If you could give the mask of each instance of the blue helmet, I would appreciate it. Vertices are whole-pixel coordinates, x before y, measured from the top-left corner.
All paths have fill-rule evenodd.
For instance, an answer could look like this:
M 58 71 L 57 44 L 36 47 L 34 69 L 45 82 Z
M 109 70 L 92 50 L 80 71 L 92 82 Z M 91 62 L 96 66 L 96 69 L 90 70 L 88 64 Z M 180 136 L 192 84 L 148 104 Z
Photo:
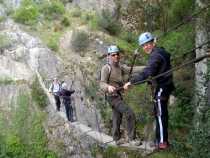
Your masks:
M 118 47 L 115 45 L 110 45 L 108 48 L 108 54 L 118 53 L 120 51 Z
M 154 40 L 154 36 L 149 32 L 144 32 L 146 33 L 143 33 L 139 36 L 138 41 L 139 45 L 141 45 L 141 46 L 146 43 L 151 41 Z

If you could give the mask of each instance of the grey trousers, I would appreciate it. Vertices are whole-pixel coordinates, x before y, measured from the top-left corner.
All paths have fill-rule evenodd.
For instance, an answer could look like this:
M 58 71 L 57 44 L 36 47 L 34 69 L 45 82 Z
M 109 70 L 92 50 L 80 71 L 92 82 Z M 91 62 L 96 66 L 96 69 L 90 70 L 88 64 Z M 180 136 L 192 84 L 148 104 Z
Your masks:
M 116 96 L 109 96 L 107 97 L 107 101 L 108 101 L 112 108 L 112 125 L 113 127 L 112 132 L 113 138 L 115 141 L 120 139 L 121 137 L 120 129 L 120 125 L 122 122 L 122 117 L 124 114 L 126 121 L 126 128 L 128 135 L 129 140 L 131 140 L 135 139 L 135 133 L 136 135 L 135 126 L 135 122 L 136 120 L 135 115 L 133 111 L 129 106 L 125 104 L 120 95 Z

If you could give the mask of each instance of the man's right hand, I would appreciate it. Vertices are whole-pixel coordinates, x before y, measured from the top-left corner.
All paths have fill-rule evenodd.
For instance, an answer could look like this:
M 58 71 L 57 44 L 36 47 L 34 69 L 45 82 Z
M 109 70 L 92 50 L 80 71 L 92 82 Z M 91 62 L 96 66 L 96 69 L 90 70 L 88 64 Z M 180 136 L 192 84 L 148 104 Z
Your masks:
M 132 85 L 130 84 L 132 83 L 128 82 L 124 84 L 123 88 L 126 90 Z
M 117 89 L 113 86 L 109 85 L 108 88 L 108 92 L 111 93 L 112 93 Z

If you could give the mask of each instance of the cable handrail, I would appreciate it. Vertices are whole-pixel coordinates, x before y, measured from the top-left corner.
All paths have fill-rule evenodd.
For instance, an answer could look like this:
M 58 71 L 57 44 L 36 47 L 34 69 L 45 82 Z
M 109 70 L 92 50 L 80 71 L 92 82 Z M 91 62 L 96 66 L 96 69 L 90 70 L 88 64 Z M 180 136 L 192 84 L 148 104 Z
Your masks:
M 204 59 L 206 58 L 210 58 L 210 53 L 208 53 L 206 54 L 201 56 L 197 58 L 195 58 L 180 65 L 170 69 L 170 70 L 167 71 L 157 75 L 153 77 L 152 76 L 144 80 L 133 83 L 133 85 L 141 84 L 147 82 L 151 82 L 151 81 L 163 76 L 164 76 L 172 72 L 177 70 L 190 64 L 199 62 Z M 198 49 L 200 49 L 205 45 L 210 44 L 210 39 L 209 41 L 205 42 L 197 47 L 196 47 L 189 51 L 187 52 L 192 52 Z M 120 91 L 124 89 L 123 87 L 120 87 L 116 88 L 116 91 Z

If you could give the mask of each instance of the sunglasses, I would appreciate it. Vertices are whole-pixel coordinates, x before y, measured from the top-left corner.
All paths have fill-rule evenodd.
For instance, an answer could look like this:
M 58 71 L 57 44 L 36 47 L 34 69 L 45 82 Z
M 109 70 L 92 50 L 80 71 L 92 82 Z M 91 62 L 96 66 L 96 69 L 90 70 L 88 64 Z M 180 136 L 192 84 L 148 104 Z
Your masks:
M 111 56 L 119 56 L 119 53 L 115 53 L 117 54 L 111 54 Z

